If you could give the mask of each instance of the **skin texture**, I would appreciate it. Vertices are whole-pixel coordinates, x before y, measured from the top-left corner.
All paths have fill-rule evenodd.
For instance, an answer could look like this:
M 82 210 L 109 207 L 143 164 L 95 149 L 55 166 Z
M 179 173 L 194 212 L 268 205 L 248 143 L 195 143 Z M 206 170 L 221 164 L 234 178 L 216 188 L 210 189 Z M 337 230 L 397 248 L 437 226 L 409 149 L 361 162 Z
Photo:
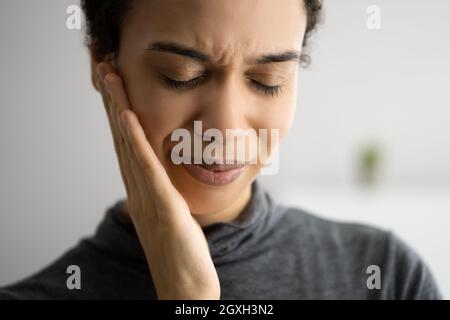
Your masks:
M 182 166 L 173 164 L 170 157 L 171 149 L 176 143 L 170 141 L 171 133 L 178 128 L 187 128 L 193 136 L 193 120 L 203 121 L 203 129 L 216 128 L 225 133 L 226 129 L 278 129 L 282 140 L 290 126 L 295 112 L 298 69 L 298 60 L 279 62 L 261 63 L 261 57 L 289 52 L 300 53 L 306 24 L 306 13 L 298 0 L 275 1 L 271 0 L 194 0 L 186 1 L 180 0 L 164 1 L 136 0 L 131 10 L 124 20 L 119 53 L 105 58 L 105 62 L 92 60 L 92 80 L 97 90 L 101 92 L 110 124 L 127 195 L 126 209 L 134 224 L 148 261 L 158 297 L 162 299 L 220 299 L 220 284 L 201 227 L 217 221 L 233 221 L 249 201 L 251 184 L 261 169 L 261 164 L 247 165 L 245 171 L 239 178 L 224 186 L 209 186 L 190 176 Z M 201 52 L 207 59 L 195 59 L 161 49 L 151 50 L 155 43 L 173 43 Z M 180 91 L 168 85 L 166 78 L 184 82 L 199 77 L 203 80 Z M 282 87 L 277 94 L 264 94 L 261 85 Z M 269 141 L 269 149 L 273 148 L 276 142 Z

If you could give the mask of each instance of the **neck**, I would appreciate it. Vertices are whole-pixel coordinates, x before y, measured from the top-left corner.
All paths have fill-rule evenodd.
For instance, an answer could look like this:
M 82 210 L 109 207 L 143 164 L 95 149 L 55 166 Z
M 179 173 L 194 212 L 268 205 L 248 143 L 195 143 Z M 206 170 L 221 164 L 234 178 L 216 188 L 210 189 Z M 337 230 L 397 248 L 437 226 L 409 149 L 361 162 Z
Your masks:
M 241 194 L 239 198 L 235 201 L 228 207 L 221 211 L 215 213 L 198 215 L 193 215 L 194 219 L 196 219 L 200 226 L 203 227 L 216 222 L 231 222 L 238 218 L 240 214 L 244 209 L 250 200 L 252 191 L 252 184 L 250 184 Z M 128 206 L 128 202 L 126 199 L 123 204 L 123 208 L 122 212 L 127 216 L 129 216 Z
M 208 214 L 194 215 L 193 216 L 197 221 L 202 228 L 213 223 L 218 222 L 231 222 L 238 218 L 240 214 L 244 209 L 250 200 L 251 196 L 252 189 L 251 184 L 241 193 L 240 198 L 238 198 L 228 207 L 221 211 L 213 213 Z

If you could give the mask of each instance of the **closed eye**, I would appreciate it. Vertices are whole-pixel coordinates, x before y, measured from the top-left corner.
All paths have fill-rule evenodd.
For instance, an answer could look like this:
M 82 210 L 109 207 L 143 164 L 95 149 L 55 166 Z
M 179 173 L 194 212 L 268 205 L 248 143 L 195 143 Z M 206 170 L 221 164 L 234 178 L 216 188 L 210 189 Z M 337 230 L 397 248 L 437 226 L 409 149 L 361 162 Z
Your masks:
M 204 75 L 185 81 L 176 80 L 166 76 L 161 75 L 161 77 L 165 84 L 170 88 L 180 91 L 185 91 L 193 89 L 205 81 L 206 76 Z M 257 91 L 261 92 L 267 96 L 274 97 L 281 93 L 282 89 L 282 85 L 269 86 L 262 83 L 254 79 L 248 78 L 251 84 Z
M 185 90 L 189 90 L 194 88 L 200 84 L 205 80 L 205 76 L 201 76 L 185 81 L 181 81 L 170 78 L 166 76 L 162 76 L 162 79 L 168 87 L 172 88 L 176 90 L 184 91 Z
M 276 96 L 281 93 L 282 89 L 281 85 L 270 86 L 263 84 L 260 82 L 253 79 L 249 79 L 252 86 L 257 90 L 265 94 L 265 95 L 273 97 Z

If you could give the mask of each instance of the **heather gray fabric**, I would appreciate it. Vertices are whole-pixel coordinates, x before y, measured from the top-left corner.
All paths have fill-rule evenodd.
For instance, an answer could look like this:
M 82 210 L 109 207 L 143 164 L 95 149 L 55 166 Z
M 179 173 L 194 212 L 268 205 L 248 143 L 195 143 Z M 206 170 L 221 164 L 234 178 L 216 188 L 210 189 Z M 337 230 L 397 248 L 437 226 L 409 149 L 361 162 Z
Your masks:
M 330 221 L 295 208 L 288 208 L 275 203 L 256 180 L 252 186 L 252 199 L 235 223 L 216 223 L 204 228 L 213 260 L 220 278 L 222 299 L 441 299 L 441 295 L 429 270 L 414 251 L 390 232 L 363 225 Z M 146 260 L 130 220 L 120 212 L 122 199 L 108 209 L 105 217 L 92 237 L 85 238 L 81 242 L 43 270 L 24 280 L 0 290 L 0 298 L 5 299 L 152 299 L 156 298 Z M 67 276 L 66 270 L 69 265 L 78 265 L 81 269 L 81 290 L 68 290 L 66 284 Z M 381 289 L 367 289 L 367 267 L 371 265 L 378 265 L 381 271 Z

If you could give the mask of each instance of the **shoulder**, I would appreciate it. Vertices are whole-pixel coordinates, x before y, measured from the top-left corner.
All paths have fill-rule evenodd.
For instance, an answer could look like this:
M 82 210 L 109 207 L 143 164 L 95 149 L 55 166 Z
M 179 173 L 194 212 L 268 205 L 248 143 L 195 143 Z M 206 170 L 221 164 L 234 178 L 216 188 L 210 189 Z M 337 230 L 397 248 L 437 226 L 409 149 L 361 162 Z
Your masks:
M 334 248 L 349 249 L 363 247 L 367 250 L 373 246 L 379 249 L 383 246 L 387 247 L 390 241 L 395 241 L 392 232 L 376 226 L 360 223 L 333 220 L 314 213 L 312 213 L 300 208 L 278 206 L 277 208 L 282 214 L 282 219 L 280 219 L 278 227 L 280 231 L 289 234 L 295 233 L 303 237 L 307 237 L 312 244 L 319 246 L 329 246 Z
M 67 284 L 68 278 L 78 270 L 83 270 L 88 266 L 90 267 L 98 258 L 95 257 L 87 241 L 82 240 L 79 244 L 68 250 L 57 259 L 43 268 L 39 271 L 21 280 L 0 289 L 0 300 L 19 300 L 30 299 L 35 300 L 58 299 L 73 299 L 78 297 L 79 293 L 69 289 Z M 72 266 L 79 267 L 76 269 Z
M 360 272 L 366 277 L 367 267 L 374 265 L 380 267 L 385 298 L 398 299 L 441 299 L 441 295 L 429 267 L 421 257 L 412 247 L 390 230 L 366 224 L 332 220 L 306 211 L 302 209 L 279 206 L 279 210 L 283 211 L 283 216 L 278 227 L 286 236 L 290 235 L 307 245 L 311 253 L 310 259 L 317 261 L 322 264 L 327 260 L 337 272 L 341 267 L 343 272 Z

